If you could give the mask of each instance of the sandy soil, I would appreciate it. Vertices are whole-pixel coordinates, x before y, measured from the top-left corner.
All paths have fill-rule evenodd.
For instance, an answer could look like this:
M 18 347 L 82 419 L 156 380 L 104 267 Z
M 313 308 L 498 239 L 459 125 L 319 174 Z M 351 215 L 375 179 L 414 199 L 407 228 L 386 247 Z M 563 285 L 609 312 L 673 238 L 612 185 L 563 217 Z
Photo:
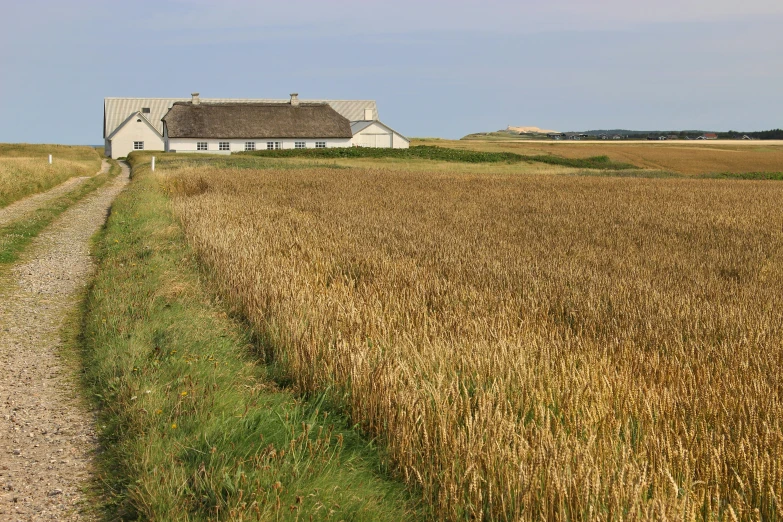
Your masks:
M 36 194 L 15 202 L 1 209 L 0 210 L 0 226 L 4 225 L 21 217 L 27 213 L 31 212 L 52 200 L 67 193 L 89 178 L 89 176 L 80 176 L 71 178 L 46 192 Z M 96 175 L 104 172 L 108 172 L 110 164 L 103 158 L 101 170 Z
M 94 415 L 77 395 L 77 370 L 61 354 L 60 330 L 67 313 L 72 310 L 94 267 L 89 252 L 89 240 L 105 220 L 111 203 L 128 181 L 129 170 L 123 164 L 123 173 L 66 211 L 32 243 L 20 261 L 0 275 L 0 433 L 0 521 L 90 520 L 91 516 L 85 512 L 85 488 L 89 485 L 93 455 L 97 448 L 94 427 Z

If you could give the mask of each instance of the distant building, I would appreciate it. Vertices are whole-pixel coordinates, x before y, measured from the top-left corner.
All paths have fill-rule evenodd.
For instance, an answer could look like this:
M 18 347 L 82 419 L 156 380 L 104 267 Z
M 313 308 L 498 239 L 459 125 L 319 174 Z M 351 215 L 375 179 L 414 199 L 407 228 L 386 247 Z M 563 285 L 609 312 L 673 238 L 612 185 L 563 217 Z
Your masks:
M 715 133 L 706 133 L 701 136 L 700 136 L 695 139 L 704 140 L 717 140 L 719 136 Z

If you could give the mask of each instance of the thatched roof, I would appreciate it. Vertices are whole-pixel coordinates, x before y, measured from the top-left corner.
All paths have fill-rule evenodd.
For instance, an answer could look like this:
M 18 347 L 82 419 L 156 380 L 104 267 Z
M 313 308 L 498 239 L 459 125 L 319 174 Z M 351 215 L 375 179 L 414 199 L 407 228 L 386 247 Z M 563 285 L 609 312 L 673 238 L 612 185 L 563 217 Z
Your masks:
M 170 138 L 250 139 L 255 138 L 351 138 L 352 134 L 349 121 L 326 103 L 301 103 L 297 106 L 286 103 L 206 103 L 176 102 L 163 118 Z

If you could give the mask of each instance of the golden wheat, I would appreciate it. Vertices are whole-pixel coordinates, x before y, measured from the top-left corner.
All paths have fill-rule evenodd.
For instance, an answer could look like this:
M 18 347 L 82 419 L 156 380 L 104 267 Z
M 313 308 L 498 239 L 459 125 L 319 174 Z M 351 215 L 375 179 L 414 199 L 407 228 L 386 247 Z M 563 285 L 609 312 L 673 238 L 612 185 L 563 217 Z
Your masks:
M 582 158 L 590 156 L 605 155 L 615 161 L 632 164 L 642 168 L 670 171 L 687 175 L 709 174 L 714 173 L 783 172 L 783 144 L 779 141 L 754 141 L 750 142 L 724 141 L 715 142 L 691 141 L 652 142 L 648 143 L 592 141 L 574 142 L 544 142 L 463 140 L 459 141 L 441 140 L 417 141 L 414 144 L 424 144 L 472 150 L 496 152 L 513 152 L 521 154 L 553 154 L 569 158 Z
M 378 170 L 229 170 L 185 168 L 169 174 L 173 205 L 193 246 L 213 271 L 221 290 L 267 338 L 269 352 L 304 392 L 328 390 L 368 432 L 381 437 L 397 470 L 435 504 L 439 518 L 488 520 L 769 519 L 781 516 L 783 493 L 783 233 L 779 223 L 783 185 L 764 182 L 409 173 Z

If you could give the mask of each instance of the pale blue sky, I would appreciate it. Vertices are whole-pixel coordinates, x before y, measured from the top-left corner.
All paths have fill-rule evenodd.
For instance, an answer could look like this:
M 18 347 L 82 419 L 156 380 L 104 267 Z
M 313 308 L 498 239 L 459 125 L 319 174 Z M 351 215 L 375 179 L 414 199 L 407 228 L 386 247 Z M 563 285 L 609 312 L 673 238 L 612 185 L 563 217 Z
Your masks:
M 206 97 L 286 97 L 292 91 L 304 98 L 377 99 L 382 120 L 406 135 L 457 138 L 471 132 L 494 130 L 510 125 L 532 125 L 564 131 L 604 128 L 662 129 L 761 130 L 783 126 L 783 1 L 773 0 L 585 0 L 381 1 L 182 1 L 170 0 L 122 2 L 89 1 L 0 0 L 0 142 L 102 143 L 102 101 L 105 96 L 186 97 L 194 90 Z

